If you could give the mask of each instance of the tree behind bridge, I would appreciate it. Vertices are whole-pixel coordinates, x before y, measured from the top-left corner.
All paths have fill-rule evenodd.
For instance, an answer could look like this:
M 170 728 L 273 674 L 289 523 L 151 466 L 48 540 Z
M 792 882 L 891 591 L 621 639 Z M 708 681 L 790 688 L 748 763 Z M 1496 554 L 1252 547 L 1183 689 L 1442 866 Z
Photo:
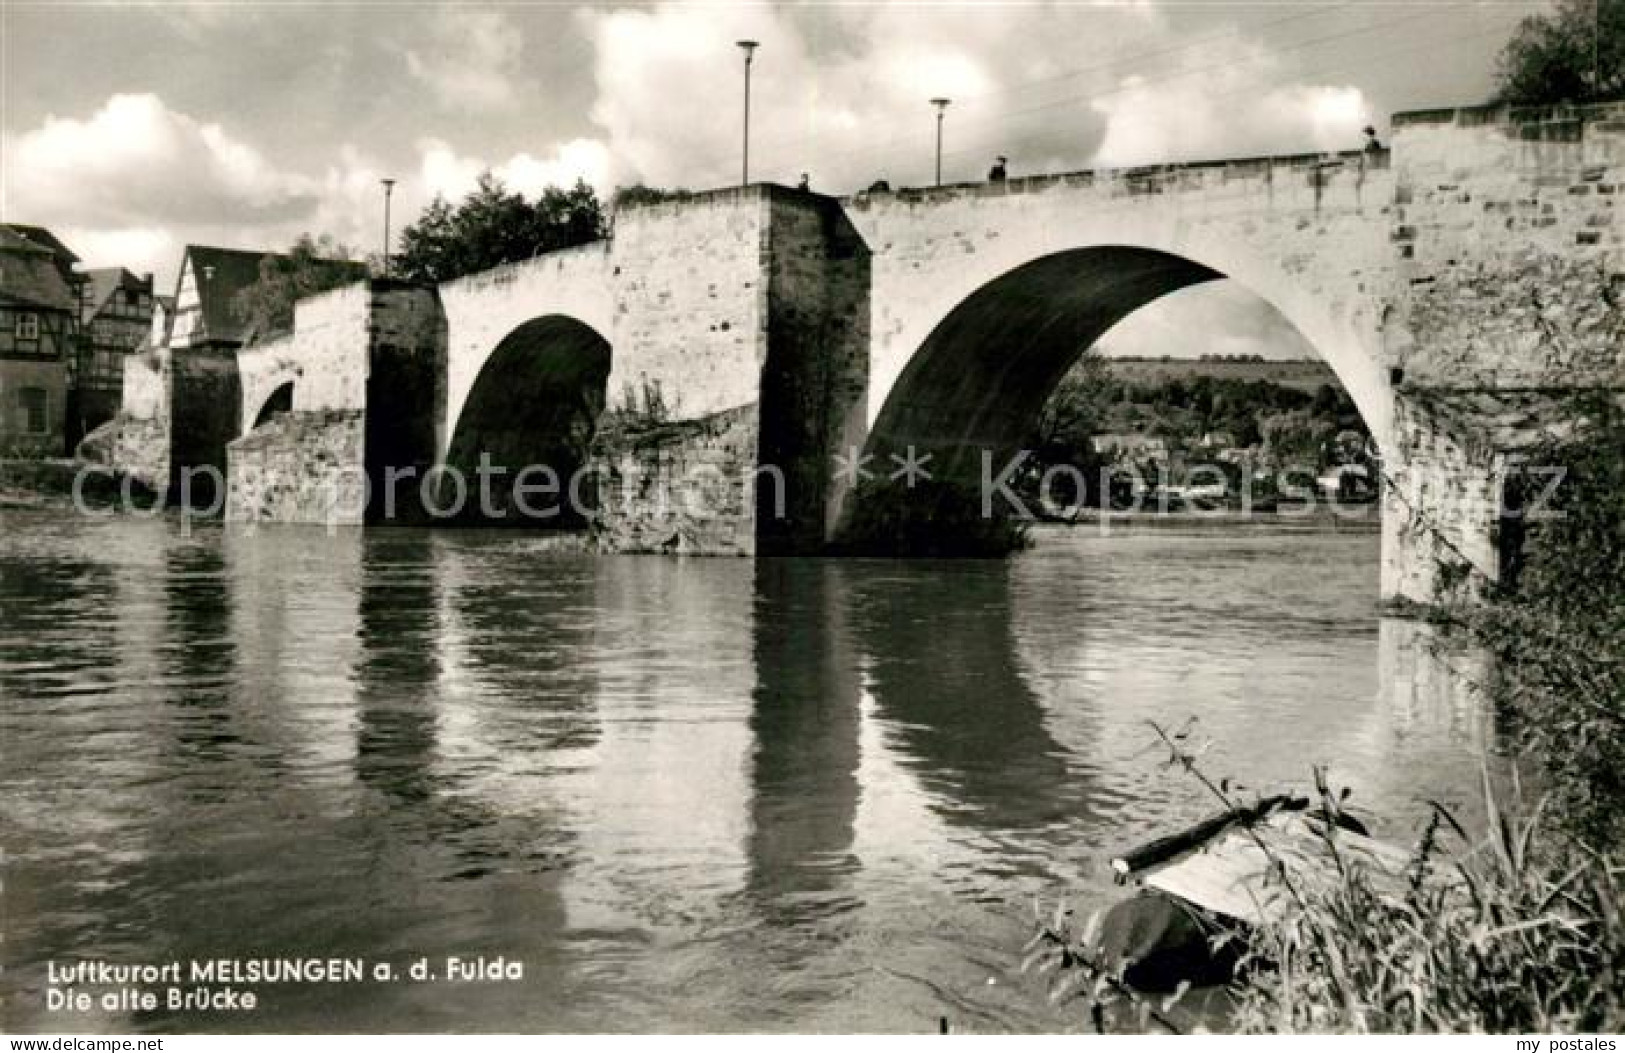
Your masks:
M 257 281 L 234 294 L 230 303 L 231 312 L 243 325 L 246 339 L 251 342 L 292 330 L 296 301 L 366 277 L 366 265 L 352 260 L 352 251 L 325 234 L 316 239 L 306 232 L 283 254 L 268 254 L 260 259 Z
M 392 271 L 396 276 L 423 282 L 441 282 L 601 238 L 606 234 L 603 208 L 593 189 L 580 179 L 570 190 L 548 186 L 533 203 L 507 188 L 499 178 L 488 172 L 481 175 L 474 190 L 455 207 L 438 195 L 415 222 L 404 229 Z
M 1560 0 L 1551 14 L 1524 18 L 1500 54 L 1496 101 L 1516 105 L 1543 105 L 1592 102 L 1625 97 L 1625 0 Z

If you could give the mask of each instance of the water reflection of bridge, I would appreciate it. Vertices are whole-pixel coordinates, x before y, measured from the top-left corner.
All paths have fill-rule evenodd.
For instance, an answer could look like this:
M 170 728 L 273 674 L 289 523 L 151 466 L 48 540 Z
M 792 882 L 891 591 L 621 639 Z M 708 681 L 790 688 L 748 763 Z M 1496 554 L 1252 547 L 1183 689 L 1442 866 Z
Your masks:
M 1044 565 L 1027 562 L 726 561 L 582 560 L 536 553 L 523 537 L 398 531 L 327 535 L 278 529 L 179 539 L 154 526 L 157 558 L 89 557 L 44 576 L 5 579 L 28 594 L 48 652 L 9 654 L 0 682 L 8 697 L 57 696 L 51 677 L 82 668 L 81 691 L 121 692 L 118 710 L 64 708 L 63 729 L 106 716 L 139 776 L 115 809 L 73 804 L 76 828 L 113 830 L 120 850 L 102 886 L 48 895 L 22 871 L 15 894 L 60 903 L 106 927 L 162 938 L 175 954 L 206 956 L 252 927 L 256 940 L 309 952 L 392 956 L 457 944 L 468 951 L 521 949 L 544 985 L 478 995 L 492 1020 L 591 1023 L 604 998 L 639 997 L 672 933 L 704 932 L 737 965 L 845 959 L 893 909 L 899 872 L 964 897 L 953 872 L 966 858 L 1075 856 L 1084 833 L 1114 822 L 1106 809 L 1111 699 L 1057 684 L 1044 658 L 1069 631 L 1085 651 L 1107 646 L 1082 631 L 1033 628 L 1048 602 L 1092 578 L 1034 593 Z M 1336 717 L 1327 736 L 1376 752 L 1414 740 L 1482 742 L 1486 721 L 1461 687 L 1460 660 L 1440 665 L 1408 625 L 1384 624 L 1377 639 L 1383 704 Z M 444 1002 L 385 992 L 357 1009 L 318 991 L 289 995 L 279 1023 L 391 1011 L 421 1027 L 446 1025 Z M 98 933 L 57 923 L 32 938 L 51 954 L 89 953 Z M 69 781 L 72 751 L 44 749 L 15 778 Z M 1378 793 L 1431 793 L 1413 747 Z M 51 636 L 48 625 L 95 606 L 110 613 L 80 637 Z M 1091 719 L 1073 720 L 1066 707 L 1091 707 Z

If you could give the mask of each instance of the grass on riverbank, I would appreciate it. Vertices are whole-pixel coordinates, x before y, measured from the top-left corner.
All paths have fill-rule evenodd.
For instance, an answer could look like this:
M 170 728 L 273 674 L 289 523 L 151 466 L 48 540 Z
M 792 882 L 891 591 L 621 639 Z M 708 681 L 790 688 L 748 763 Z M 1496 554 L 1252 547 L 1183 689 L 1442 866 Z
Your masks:
M 1625 874 L 1619 861 L 1597 853 L 1559 832 L 1544 802 L 1526 811 L 1498 802 L 1486 785 L 1489 833 L 1476 845 L 1440 810 L 1413 851 L 1405 892 L 1398 897 L 1380 892 L 1369 871 L 1349 864 L 1329 886 L 1303 880 L 1291 860 L 1281 860 L 1278 880 L 1301 890 L 1281 918 L 1253 933 L 1249 951 L 1254 965 L 1239 993 L 1234 1027 L 1252 1033 L 1319 1031 L 1347 1033 L 1611 1033 L 1625 1029 Z
M 1220 927 L 1214 941 L 1241 940 L 1246 948 L 1237 970 L 1227 1030 L 1248 1033 L 1609 1033 L 1625 1030 L 1625 859 L 1593 850 L 1565 832 L 1548 799 L 1525 810 L 1517 789 L 1499 799 L 1484 778 L 1488 832 L 1476 842 L 1440 807 L 1412 849 L 1400 889 L 1336 846 L 1336 818 L 1345 806 L 1342 795 L 1331 792 L 1317 774 L 1322 810 L 1333 820 L 1319 827 L 1337 872 L 1328 874 L 1322 859 L 1304 860 L 1264 847 L 1272 865 L 1266 882 L 1283 906 L 1269 921 L 1251 929 Z M 1173 1031 L 1173 999 L 1152 998 L 1123 984 L 1121 974 L 1104 967 L 1087 931 L 1077 932 L 1059 910 L 1051 921 L 1039 921 L 1034 960 L 1055 974 L 1051 998 L 1086 997 L 1097 1030 L 1110 1018 Z M 1196 753 L 1157 728 L 1173 768 L 1190 773 L 1237 815 L 1245 804 L 1199 771 Z

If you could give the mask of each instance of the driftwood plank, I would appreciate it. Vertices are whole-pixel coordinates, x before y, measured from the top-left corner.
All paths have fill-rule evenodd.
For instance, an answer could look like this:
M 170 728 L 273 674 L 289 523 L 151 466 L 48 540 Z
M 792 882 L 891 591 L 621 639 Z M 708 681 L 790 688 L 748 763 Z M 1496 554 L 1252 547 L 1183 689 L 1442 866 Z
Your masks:
M 1141 883 L 1217 914 L 1253 924 L 1278 916 L 1288 906 L 1285 888 L 1270 876 L 1271 862 L 1260 841 L 1277 857 L 1285 860 L 1299 887 L 1333 884 L 1338 880 L 1337 862 L 1326 842 L 1323 823 L 1309 815 L 1279 812 L 1249 828 L 1230 827 L 1203 846 L 1141 873 Z M 1378 890 L 1400 895 L 1410 854 L 1403 849 L 1339 828 L 1330 835 L 1344 866 L 1365 868 Z

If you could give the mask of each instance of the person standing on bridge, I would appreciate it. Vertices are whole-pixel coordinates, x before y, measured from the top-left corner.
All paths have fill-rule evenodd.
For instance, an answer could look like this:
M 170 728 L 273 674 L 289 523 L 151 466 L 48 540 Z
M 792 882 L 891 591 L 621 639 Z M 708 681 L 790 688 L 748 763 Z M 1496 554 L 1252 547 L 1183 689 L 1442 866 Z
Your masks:
M 1007 175 L 1006 164 L 1007 166 L 1007 157 L 1003 155 L 999 155 L 989 172 L 988 177 L 988 182 L 1001 183 L 1006 181 Z

